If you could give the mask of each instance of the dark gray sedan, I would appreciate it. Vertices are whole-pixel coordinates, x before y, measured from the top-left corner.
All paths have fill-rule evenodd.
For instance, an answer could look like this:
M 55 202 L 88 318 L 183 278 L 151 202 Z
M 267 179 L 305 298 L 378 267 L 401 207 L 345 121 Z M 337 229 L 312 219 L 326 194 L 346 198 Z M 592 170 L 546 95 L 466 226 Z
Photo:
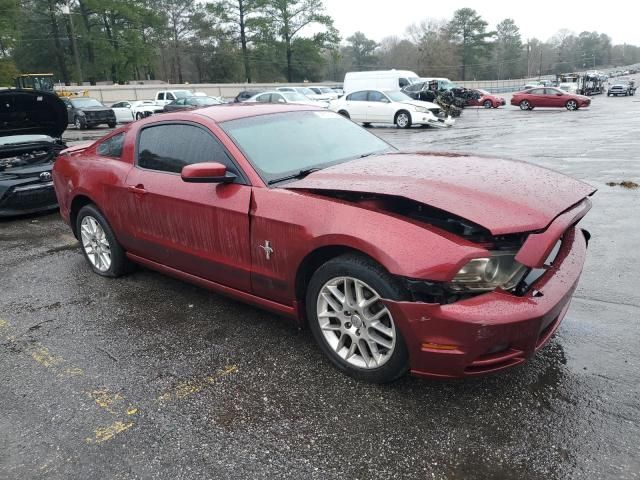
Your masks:
M 164 106 L 164 112 L 170 112 L 188 109 L 193 109 L 222 104 L 223 102 L 215 97 L 201 96 L 193 96 L 189 97 L 179 98 Z

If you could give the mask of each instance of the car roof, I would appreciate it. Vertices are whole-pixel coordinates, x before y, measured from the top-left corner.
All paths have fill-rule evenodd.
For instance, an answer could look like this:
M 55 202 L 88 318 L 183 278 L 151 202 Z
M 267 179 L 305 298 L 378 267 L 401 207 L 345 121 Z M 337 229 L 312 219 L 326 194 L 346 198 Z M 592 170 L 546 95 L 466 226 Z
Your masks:
M 317 110 L 326 110 L 321 107 L 317 107 L 312 105 L 305 105 L 266 103 L 237 103 L 235 104 L 227 104 L 219 105 L 198 109 L 194 114 L 204 116 L 218 123 L 239 119 L 271 114 L 300 111 Z

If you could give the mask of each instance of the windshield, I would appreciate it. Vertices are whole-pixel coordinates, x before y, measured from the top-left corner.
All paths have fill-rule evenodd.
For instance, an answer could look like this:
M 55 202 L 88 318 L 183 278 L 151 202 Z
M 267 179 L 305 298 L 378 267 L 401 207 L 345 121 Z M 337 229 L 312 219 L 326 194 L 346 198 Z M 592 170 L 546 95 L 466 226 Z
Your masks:
M 300 91 L 305 95 L 316 95 L 316 93 L 312 90 L 310 88 L 302 87 L 298 90 Z
M 104 105 L 97 100 L 96 99 L 88 98 L 78 98 L 70 100 L 70 101 L 74 107 L 78 108 L 93 107 L 104 107 Z
M 395 150 L 390 145 L 352 122 L 335 113 L 327 111 L 303 111 L 282 113 L 245 118 L 221 123 L 222 128 L 245 154 L 265 183 L 311 168 L 322 168 L 373 153 L 380 153 Z
M 418 77 L 410 77 L 408 78 L 409 84 L 413 84 L 421 82 L 421 79 Z
M 183 90 L 178 90 L 172 92 L 176 98 L 184 98 L 194 96 L 192 92 L 191 91 Z
M 334 93 L 330 88 L 326 87 L 320 87 L 319 90 L 324 93 L 330 93 L 330 94 Z
M 384 91 L 386 92 L 382 92 L 389 97 L 392 101 L 397 102 L 401 102 L 412 101 L 413 99 L 404 93 L 399 91 Z
M 216 99 L 211 97 L 196 97 L 198 98 L 194 98 L 194 102 L 198 105 L 206 106 L 209 105 L 216 105 L 221 103 Z
M 281 93 L 288 101 L 292 102 L 309 101 L 309 99 L 305 96 L 299 93 L 293 92 L 281 92 Z

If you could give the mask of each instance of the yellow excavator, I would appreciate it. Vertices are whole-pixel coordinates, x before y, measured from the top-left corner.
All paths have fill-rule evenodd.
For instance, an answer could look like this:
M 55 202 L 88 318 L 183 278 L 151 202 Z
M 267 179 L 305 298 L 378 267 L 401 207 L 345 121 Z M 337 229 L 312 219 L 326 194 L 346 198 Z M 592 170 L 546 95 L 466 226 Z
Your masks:
M 19 89 L 32 89 L 50 92 L 55 92 L 60 97 L 90 96 L 88 90 L 84 90 L 83 92 L 74 92 L 63 88 L 55 89 L 55 85 L 52 73 L 34 73 L 32 74 L 24 74 L 17 76 L 14 80 L 15 87 Z

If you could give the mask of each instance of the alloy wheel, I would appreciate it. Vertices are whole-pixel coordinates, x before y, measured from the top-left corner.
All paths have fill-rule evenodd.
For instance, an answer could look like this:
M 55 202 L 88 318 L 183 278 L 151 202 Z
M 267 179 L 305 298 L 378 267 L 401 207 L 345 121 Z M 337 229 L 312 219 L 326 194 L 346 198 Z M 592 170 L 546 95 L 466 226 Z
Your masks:
M 484 108 L 492 108 L 492 102 L 490 100 L 486 100 L 483 104 Z
M 94 217 L 87 215 L 81 220 L 81 239 L 84 250 L 88 259 L 95 269 L 101 272 L 107 271 L 111 266 L 111 247 L 104 231 L 102 227 Z
M 318 294 L 317 303 L 317 320 L 324 338 L 329 346 L 338 356 L 351 365 L 363 369 L 376 369 L 383 365 L 392 357 L 396 344 L 396 329 L 391 313 L 383 303 L 379 294 L 367 284 L 355 278 L 346 276 L 334 278 L 325 283 Z
M 76 117 L 75 120 L 75 127 L 78 129 L 82 129 L 82 123 L 79 117 Z
M 399 113 L 397 117 L 396 122 L 397 126 L 401 128 L 406 128 L 408 125 L 410 121 L 407 113 Z
M 519 105 L 521 110 L 529 110 L 530 108 L 530 103 L 526 100 L 522 100 Z
M 574 100 L 569 100 L 566 104 L 566 108 L 569 110 L 576 110 L 577 108 L 577 102 Z

